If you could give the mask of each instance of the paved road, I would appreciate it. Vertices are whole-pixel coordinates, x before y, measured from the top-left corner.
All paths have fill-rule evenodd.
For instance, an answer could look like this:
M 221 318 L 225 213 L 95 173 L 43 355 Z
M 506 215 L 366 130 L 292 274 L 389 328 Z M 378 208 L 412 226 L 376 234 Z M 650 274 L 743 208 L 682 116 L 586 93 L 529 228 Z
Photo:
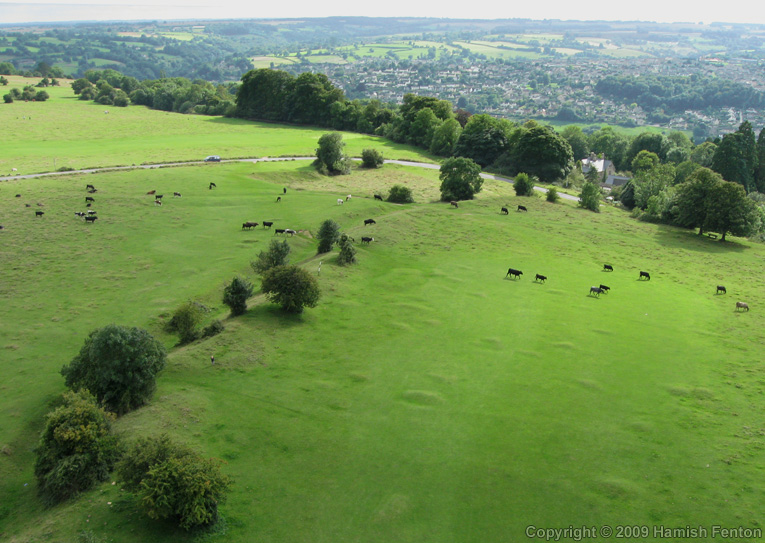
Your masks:
M 185 162 L 109 167 L 97 168 L 59 172 L 54 172 L 0 177 L 0 181 L 4 181 L 16 179 L 30 179 L 53 176 L 81 174 L 138 169 L 154 169 L 166 167 L 176 167 L 201 164 L 205 164 L 204 161 Z M 221 163 L 232 162 L 251 162 L 251 163 L 276 161 L 315 160 L 315 157 L 286 157 L 276 158 L 265 157 L 256 159 L 240 159 L 222 160 Z M 401 160 L 385 160 L 386 163 L 430 169 L 440 169 L 440 165 L 436 164 Z M 512 179 L 502 176 L 485 173 L 480 173 L 482 178 L 513 183 Z M 578 202 L 579 198 L 565 193 L 559 193 L 560 198 Z M 534 189 L 545 194 L 548 190 L 543 187 L 535 186 Z M 352 159 L 358 161 L 361 159 Z

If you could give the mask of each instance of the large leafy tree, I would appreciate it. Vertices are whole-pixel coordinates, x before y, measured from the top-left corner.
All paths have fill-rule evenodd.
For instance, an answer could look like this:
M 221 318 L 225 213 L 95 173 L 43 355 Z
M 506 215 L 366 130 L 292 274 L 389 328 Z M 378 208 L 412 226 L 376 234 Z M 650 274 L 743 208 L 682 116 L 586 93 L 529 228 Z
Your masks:
M 75 390 L 88 389 L 105 408 L 118 414 L 123 414 L 145 404 L 151 397 L 156 387 L 156 376 L 165 367 L 166 353 L 164 347 L 145 330 L 139 328 L 122 326 L 111 324 L 90 333 L 79 352 L 68 365 L 64 366 L 61 371 L 67 386 Z
M 320 291 L 317 279 L 303 269 L 296 266 L 275 266 L 262 275 L 262 290 L 269 300 L 280 305 L 286 311 L 292 313 L 302 313 L 305 307 L 315 307 L 320 297 Z
M 483 182 L 480 176 L 481 170 L 480 166 L 470 159 L 461 157 L 447 159 L 441 166 L 439 175 L 441 182 L 440 190 L 441 194 L 441 200 L 445 201 L 460 200 L 468 200 L 473 198 L 474 194 L 480 192 Z
M 326 253 L 332 250 L 333 245 L 339 241 L 340 235 L 340 227 L 334 220 L 328 219 L 321 224 L 316 237 L 319 241 L 317 249 L 317 254 Z
M 236 100 L 236 115 L 240 117 L 261 119 L 275 121 L 285 120 L 287 116 L 286 101 L 294 87 L 294 77 L 285 71 L 267 69 L 249 70 L 242 77 L 242 84 L 238 90 Z
M 707 221 L 712 195 L 716 186 L 723 182 L 723 178 L 718 173 L 706 168 L 699 168 L 690 175 L 688 180 L 676 186 L 675 209 L 675 221 L 678 225 L 690 228 L 699 228 L 699 235 L 703 234 Z
M 220 471 L 220 461 L 205 457 L 184 446 L 173 443 L 166 435 L 139 439 L 127 452 L 117 467 L 117 473 L 125 488 L 138 496 L 139 502 L 151 519 L 175 519 L 184 530 L 211 525 L 219 519 L 218 505 L 225 501 L 227 491 L 230 486 L 230 479 Z
M 757 145 L 751 125 L 745 121 L 736 132 L 725 135 L 715 151 L 712 161 L 711 168 L 722 175 L 725 180 L 741 184 L 749 192 L 755 189 L 755 175 L 758 165 Z
M 483 167 L 487 166 L 495 162 L 502 154 L 510 151 L 512 134 L 514 126 L 510 121 L 497 119 L 489 115 L 479 114 L 470 117 L 460 135 L 455 150 L 455 155 L 471 159 Z
M 737 236 L 748 236 L 755 232 L 760 224 L 755 202 L 748 198 L 744 187 L 736 183 L 724 182 L 719 184 L 714 188 L 710 199 L 709 212 L 707 216 L 707 229 L 721 234 L 721 241 L 725 241 L 727 233 Z
M 111 427 L 114 416 L 98 406 L 94 397 L 88 391 L 70 392 L 64 394 L 62 404 L 46 416 L 46 423 L 35 451 L 36 455 L 34 470 L 38 483 L 38 491 L 45 502 L 51 505 L 73 497 L 107 478 L 121 452 L 118 439 L 112 434 Z
M 602 156 L 607 159 L 612 161 L 617 170 L 623 170 L 629 168 L 629 164 L 625 158 L 629 143 L 628 139 L 622 135 L 615 132 L 612 127 L 605 127 L 596 131 L 588 138 L 591 151 Z
M 458 141 L 462 132 L 462 128 L 456 119 L 447 119 L 436 128 L 433 134 L 430 145 L 430 151 L 435 154 L 441 156 L 452 156 L 455 150 Z
M 342 139 L 342 134 L 335 132 L 331 132 L 321 136 L 318 142 L 318 147 L 316 150 L 317 159 L 314 163 L 320 172 L 331 175 L 346 174 L 350 172 L 350 162 L 344 153 L 345 144 Z
M 666 155 L 671 146 L 670 142 L 666 137 L 661 134 L 649 132 L 644 132 L 633 138 L 626 155 L 626 161 L 631 164 L 640 151 L 644 150 L 654 153 L 663 161 L 666 159 Z
M 513 165 L 516 171 L 522 171 L 535 176 L 544 182 L 552 182 L 566 177 L 573 167 L 573 155 L 570 145 L 550 127 L 536 125 L 524 130 L 511 153 Z
M 571 147 L 574 160 L 580 160 L 587 157 L 589 155 L 590 151 L 589 143 L 587 137 L 579 126 L 573 125 L 565 127 L 561 133 L 561 136 L 568 142 Z

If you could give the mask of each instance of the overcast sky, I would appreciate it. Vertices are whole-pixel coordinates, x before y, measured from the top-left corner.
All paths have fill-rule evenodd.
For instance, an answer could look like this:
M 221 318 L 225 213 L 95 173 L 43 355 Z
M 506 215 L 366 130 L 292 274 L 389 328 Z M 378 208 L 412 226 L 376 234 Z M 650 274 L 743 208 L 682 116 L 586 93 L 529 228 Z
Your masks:
M 165 0 L 158 2 L 143 0 L 127 3 L 116 0 L 81 0 L 75 4 L 68 0 L 49 0 L 45 3 L 23 2 L 10 3 L 0 0 L 0 23 L 45 22 L 83 20 L 125 20 L 239 18 L 285 18 L 339 16 L 371 16 L 432 17 L 479 19 L 521 18 L 575 20 L 606 20 L 707 23 L 716 22 L 744 22 L 765 24 L 765 7 L 757 0 L 729 0 L 725 2 L 706 0 L 687 2 L 660 0 L 628 1 L 598 0 L 579 2 L 568 0 L 527 1 L 521 0 L 487 0 L 432 2 L 413 2 L 409 0 L 390 0 L 374 2 L 359 0 L 290 0 L 279 2 L 266 2 L 255 0 Z

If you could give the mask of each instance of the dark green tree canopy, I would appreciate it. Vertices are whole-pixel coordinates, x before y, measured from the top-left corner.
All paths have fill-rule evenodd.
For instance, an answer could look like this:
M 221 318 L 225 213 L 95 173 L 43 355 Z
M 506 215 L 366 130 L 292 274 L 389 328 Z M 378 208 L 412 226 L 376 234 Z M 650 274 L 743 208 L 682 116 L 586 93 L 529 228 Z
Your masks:
M 145 404 L 151 397 L 156 387 L 156 376 L 165 367 L 166 353 L 164 347 L 145 330 L 133 327 L 126 327 L 112 324 L 91 332 L 77 356 L 60 370 L 68 387 L 74 390 L 85 389 L 89 390 L 105 408 L 118 414 L 123 414 Z
M 535 176 L 544 182 L 552 182 L 566 177 L 573 167 L 573 155 L 570 145 L 551 128 L 545 126 L 537 125 L 523 131 L 516 145 L 511 152 L 513 165 L 517 173 L 522 171 Z
M 441 185 L 440 189 L 442 201 L 463 200 L 468 200 L 473 198 L 474 194 L 480 192 L 483 182 L 480 176 L 481 170 L 480 166 L 470 159 L 461 157 L 446 159 L 440 169 L 440 173 Z
M 229 307 L 233 316 L 241 315 L 245 313 L 247 308 L 247 301 L 253 294 L 253 285 L 244 278 L 238 276 L 233 278 L 231 282 L 224 287 L 223 299 L 223 303 Z
M 327 219 L 322 223 L 316 236 L 319 241 L 319 244 L 317 249 L 317 253 L 325 253 L 331 251 L 334 244 L 339 240 L 340 232 L 340 227 L 336 222 L 330 219 Z
M 495 162 L 502 154 L 510 151 L 512 135 L 515 126 L 508 121 L 499 119 L 485 114 L 471 116 L 460 134 L 455 150 L 455 155 L 471 159 L 483 167 L 487 166 Z
M 331 175 L 346 174 L 350 172 L 350 162 L 344 153 L 345 142 L 342 139 L 342 134 L 335 132 L 322 135 L 318 142 L 319 147 L 316 150 L 317 159 L 314 163 L 321 172 Z
M 261 275 L 274 266 L 285 265 L 289 263 L 289 254 L 291 249 L 286 239 L 281 241 L 273 239 L 270 243 L 269 247 L 267 251 L 262 251 L 257 255 L 256 260 L 251 262 L 251 266 L 254 272 Z
M 277 266 L 264 273 L 262 281 L 262 290 L 271 302 L 281 305 L 282 309 L 291 313 L 302 313 L 305 307 L 315 307 L 320 297 L 320 291 L 317 279 L 303 269 L 296 266 Z

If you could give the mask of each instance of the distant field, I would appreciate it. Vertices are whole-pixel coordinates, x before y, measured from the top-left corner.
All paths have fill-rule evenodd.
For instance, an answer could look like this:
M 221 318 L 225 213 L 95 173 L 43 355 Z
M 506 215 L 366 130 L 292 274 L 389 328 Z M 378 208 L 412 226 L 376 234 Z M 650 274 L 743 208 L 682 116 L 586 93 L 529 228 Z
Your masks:
M 517 198 L 508 183 L 488 181 L 476 200 L 453 209 L 437 201 L 437 172 L 391 166 L 341 177 L 320 177 L 307 163 L 227 164 L 5 182 L 0 185 L 0 213 L 4 226 L 0 256 L 6 265 L 0 292 L 0 416 L 0 483 L 2 540 L 70 543 L 82 529 L 113 542 L 191 542 L 193 537 L 142 517 L 117 485 L 105 484 L 75 501 L 45 511 L 35 497 L 31 454 L 49 401 L 64 389 L 59 367 L 70 360 L 91 328 L 111 322 L 146 327 L 172 350 L 152 404 L 119 420 L 116 429 L 128 439 L 164 432 L 226 462 L 223 469 L 236 482 L 222 511 L 227 532 L 211 539 L 235 543 L 343 541 L 494 543 L 524 540 L 526 526 L 559 527 L 597 524 L 758 526 L 764 490 L 759 477 L 762 447 L 761 346 L 765 338 L 763 248 L 738 239 L 722 244 L 683 230 L 637 222 L 610 206 L 597 214 L 535 198 Z M 247 263 L 275 237 L 269 229 L 240 230 L 244 220 L 272 220 L 301 232 L 291 239 L 292 260 L 318 276 L 323 294 L 318 307 L 297 318 L 285 316 L 257 295 L 245 316 L 227 320 L 224 334 L 178 349 L 161 328 L 172 310 L 188 299 L 198 300 L 211 309 L 207 319 L 227 317 L 220 300 L 222 285 L 238 273 L 255 280 Z M 358 265 L 337 267 L 333 254 L 315 255 L 315 229 L 329 217 L 355 238 L 375 236 L 371 245 L 358 245 Z M 373 201 L 371 194 L 402 182 L 414 189 L 417 204 L 403 206 Z M 86 226 L 71 213 L 83 207 L 84 184 L 95 183 L 99 222 Z M 613 289 L 598 299 L 587 295 L 590 285 L 604 283 Z M 527 205 L 528 213 L 498 214 L 501 205 Z M 156 189 L 168 195 L 161 209 L 144 193 Z M 525 271 L 520 281 L 504 278 L 508 265 Z M 750 301 L 751 313 L 735 313 L 737 299 Z M 715 284 L 727 284 L 729 295 L 714 295 Z M 638 270 L 650 271 L 651 281 L 637 281 Z M 545 284 L 532 281 L 536 272 L 550 277 Z M 350 193 L 354 197 L 340 207 L 335 199 Z M 604 261 L 614 265 L 614 273 L 602 272 Z
M 79 169 L 101 166 L 200 160 L 213 153 L 228 158 L 274 156 L 314 156 L 318 139 L 329 130 L 307 127 L 293 127 L 217 117 L 185 115 L 151 110 L 141 106 L 113 107 L 77 100 L 70 87 L 49 87 L 52 98 L 48 102 L 0 104 L 0 123 L 14 133 L 14 138 L 6 143 L 4 152 L 0 157 L 0 174 L 10 173 L 11 168 L 17 168 L 19 174 L 52 171 L 62 167 Z M 386 158 L 399 158 L 421 160 L 423 155 L 409 147 L 371 136 L 347 132 L 344 137 L 349 155 L 360 156 L 363 148 L 372 147 L 380 149 Z M 39 79 L 12 78 L 12 84 L 20 87 L 24 84 L 37 83 Z
M 258 57 L 253 57 L 250 59 L 253 64 L 255 69 L 266 68 L 270 67 L 272 63 L 276 66 L 293 64 L 298 61 L 293 57 L 284 57 L 262 56 Z
M 519 51 L 512 49 L 508 49 L 471 41 L 472 42 L 454 42 L 457 44 L 469 50 L 474 53 L 483 54 L 490 58 L 515 58 L 519 57 L 528 58 L 539 58 L 541 54 L 524 51 Z

